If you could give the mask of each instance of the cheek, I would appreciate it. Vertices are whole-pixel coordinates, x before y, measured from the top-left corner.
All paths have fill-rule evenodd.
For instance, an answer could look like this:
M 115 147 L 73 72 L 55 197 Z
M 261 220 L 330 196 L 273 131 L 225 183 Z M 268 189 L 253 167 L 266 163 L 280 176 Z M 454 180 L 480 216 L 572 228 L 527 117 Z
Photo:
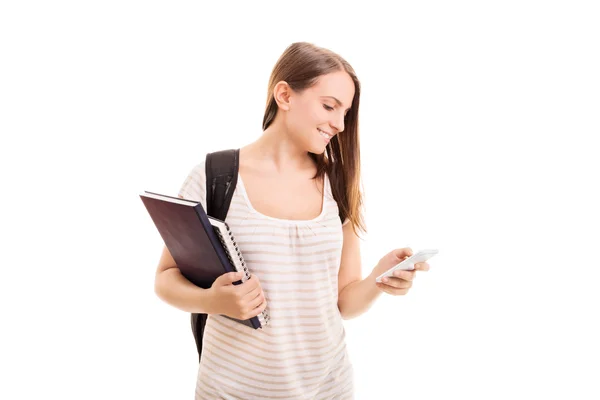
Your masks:
M 305 115 L 305 119 L 316 120 L 323 119 L 323 115 L 327 113 L 327 110 L 325 110 L 321 101 L 313 98 L 308 98 L 298 104 L 298 111 Z
M 302 130 L 311 129 L 316 129 L 316 127 L 324 121 L 323 117 L 319 111 L 318 108 L 305 105 L 300 105 L 295 108 L 290 122 L 298 129 Z
M 316 105 L 311 106 L 309 110 L 307 110 L 307 114 L 310 115 L 310 119 L 315 123 L 317 124 L 321 124 L 326 121 L 327 121 L 328 115 L 328 111 L 324 109 L 322 104 L 319 103 Z

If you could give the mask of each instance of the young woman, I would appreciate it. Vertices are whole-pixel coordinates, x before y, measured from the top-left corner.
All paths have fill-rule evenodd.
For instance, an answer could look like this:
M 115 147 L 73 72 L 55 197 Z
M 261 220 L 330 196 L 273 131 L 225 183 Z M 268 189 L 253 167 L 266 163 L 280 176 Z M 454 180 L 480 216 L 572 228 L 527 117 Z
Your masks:
M 241 149 L 238 181 L 226 220 L 230 226 L 253 277 L 241 285 L 232 285 L 242 277 L 232 273 L 221 275 L 209 289 L 198 288 L 182 276 L 168 250 L 164 248 L 156 276 L 156 293 L 162 300 L 186 312 L 208 314 L 197 381 L 196 399 L 338 399 L 353 398 L 353 369 L 346 349 L 343 319 L 353 318 L 367 311 L 380 294 L 405 295 L 410 288 L 416 271 L 399 271 L 384 283 L 376 283 L 375 278 L 411 254 L 411 248 L 395 249 L 383 257 L 366 278 L 362 279 L 358 231 L 366 232 L 361 212 L 360 163 L 358 120 L 360 84 L 351 65 L 334 52 L 306 43 L 294 43 L 285 50 L 273 69 L 269 84 L 262 137 Z M 204 162 L 200 162 L 189 174 L 179 192 L 180 197 L 198 200 L 206 207 Z M 254 330 L 222 316 L 244 319 L 259 315 L 266 307 L 270 315 L 270 322 L 265 328 Z M 416 270 L 429 270 L 428 263 L 416 264 Z

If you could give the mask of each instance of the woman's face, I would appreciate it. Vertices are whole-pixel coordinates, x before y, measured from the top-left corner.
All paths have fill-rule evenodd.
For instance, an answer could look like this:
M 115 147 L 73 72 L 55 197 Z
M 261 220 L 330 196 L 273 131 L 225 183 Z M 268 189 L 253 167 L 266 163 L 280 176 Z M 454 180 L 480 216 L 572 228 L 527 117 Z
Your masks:
M 344 130 L 344 119 L 346 114 L 351 106 L 355 90 L 352 78 L 343 70 L 320 76 L 315 85 L 299 93 L 293 92 L 289 100 L 289 109 L 286 120 L 287 128 L 303 145 L 310 153 L 322 154 L 331 138 Z

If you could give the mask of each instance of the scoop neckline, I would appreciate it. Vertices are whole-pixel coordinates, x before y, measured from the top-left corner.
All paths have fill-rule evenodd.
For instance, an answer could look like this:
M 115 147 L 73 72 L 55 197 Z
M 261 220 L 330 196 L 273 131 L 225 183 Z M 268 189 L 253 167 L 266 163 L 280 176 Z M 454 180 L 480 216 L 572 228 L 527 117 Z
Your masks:
M 328 179 L 327 173 L 324 173 L 324 181 L 322 199 L 322 208 L 320 214 L 312 219 L 306 220 L 283 219 L 269 216 L 258 211 L 254 208 L 248 196 L 245 185 L 241 175 L 238 171 L 238 182 L 241 189 L 242 195 L 248 208 L 255 214 L 263 218 L 273 221 L 289 224 L 302 224 L 314 222 L 318 221 L 323 218 L 326 212 L 326 194 Z

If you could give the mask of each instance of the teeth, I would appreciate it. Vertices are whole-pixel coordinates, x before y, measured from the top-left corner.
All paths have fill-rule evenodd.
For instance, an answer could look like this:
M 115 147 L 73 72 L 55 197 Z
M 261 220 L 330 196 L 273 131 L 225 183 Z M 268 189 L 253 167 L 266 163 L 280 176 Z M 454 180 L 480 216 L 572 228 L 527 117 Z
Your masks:
M 324 138 L 331 139 L 332 135 L 330 135 L 319 129 L 318 129 L 321 134 Z

